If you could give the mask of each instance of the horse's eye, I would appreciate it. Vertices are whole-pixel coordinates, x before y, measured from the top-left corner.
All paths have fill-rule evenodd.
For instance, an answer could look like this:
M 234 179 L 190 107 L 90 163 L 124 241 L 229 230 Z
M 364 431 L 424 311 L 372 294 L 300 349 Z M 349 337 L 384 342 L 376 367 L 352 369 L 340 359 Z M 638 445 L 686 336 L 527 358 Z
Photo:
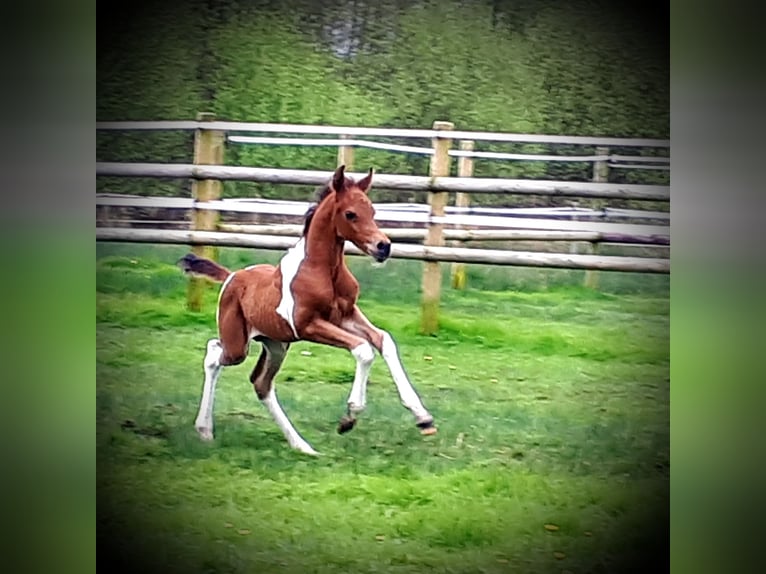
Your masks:
M 346 211 L 345 214 L 345 218 L 350 221 L 353 221 L 357 219 L 357 214 L 351 211 Z

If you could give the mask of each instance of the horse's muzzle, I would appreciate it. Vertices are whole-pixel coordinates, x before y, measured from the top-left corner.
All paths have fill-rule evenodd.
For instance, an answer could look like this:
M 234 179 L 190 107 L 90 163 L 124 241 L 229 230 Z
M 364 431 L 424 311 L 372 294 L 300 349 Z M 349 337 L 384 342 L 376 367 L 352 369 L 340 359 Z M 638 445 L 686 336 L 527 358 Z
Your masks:
M 390 257 L 391 249 L 391 243 L 386 241 L 380 241 L 374 245 L 374 248 L 370 254 L 371 254 L 376 261 L 381 262 L 385 261 Z

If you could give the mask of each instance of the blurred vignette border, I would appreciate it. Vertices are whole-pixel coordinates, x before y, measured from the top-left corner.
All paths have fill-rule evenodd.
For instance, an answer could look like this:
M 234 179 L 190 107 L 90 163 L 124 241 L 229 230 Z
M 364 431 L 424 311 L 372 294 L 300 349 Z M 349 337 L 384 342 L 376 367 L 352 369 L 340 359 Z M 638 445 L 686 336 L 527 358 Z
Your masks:
M 6 120 L 2 148 L 5 201 L 2 211 L 5 269 L 2 282 L 4 327 L 3 347 L 6 368 L 2 380 L 4 395 L 4 481 L 6 570 L 84 572 L 95 569 L 95 436 L 93 431 L 95 404 L 95 326 L 92 320 L 94 298 L 93 183 L 95 84 L 95 3 L 78 1 L 63 7 L 52 2 L 11 9 L 5 53 L 9 55 L 4 67 Z
M 759 361 L 763 352 L 764 291 L 766 287 L 762 236 L 764 200 L 757 170 L 763 156 L 762 130 L 765 124 L 762 104 L 766 97 L 763 67 L 753 60 L 759 48 L 752 43 L 760 35 L 749 21 L 755 7 L 741 3 L 736 6 L 708 3 L 693 9 L 686 3 L 671 4 L 671 122 L 673 166 L 671 185 L 672 218 L 671 333 L 671 534 L 673 571 L 715 572 L 751 568 L 760 561 L 759 546 L 765 532 L 758 520 L 764 509 L 763 485 L 766 477 L 763 460 L 750 449 L 764 433 L 758 406 L 764 403 L 763 369 Z M 737 25 L 736 29 L 720 25 L 723 20 Z

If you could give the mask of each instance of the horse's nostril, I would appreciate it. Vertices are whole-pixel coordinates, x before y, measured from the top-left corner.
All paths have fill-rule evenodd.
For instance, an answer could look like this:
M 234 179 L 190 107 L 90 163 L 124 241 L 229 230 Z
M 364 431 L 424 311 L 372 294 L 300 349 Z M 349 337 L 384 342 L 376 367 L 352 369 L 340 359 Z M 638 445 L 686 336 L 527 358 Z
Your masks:
M 376 246 L 378 251 L 378 252 L 386 256 L 390 255 L 390 249 L 391 245 L 389 242 L 379 241 Z

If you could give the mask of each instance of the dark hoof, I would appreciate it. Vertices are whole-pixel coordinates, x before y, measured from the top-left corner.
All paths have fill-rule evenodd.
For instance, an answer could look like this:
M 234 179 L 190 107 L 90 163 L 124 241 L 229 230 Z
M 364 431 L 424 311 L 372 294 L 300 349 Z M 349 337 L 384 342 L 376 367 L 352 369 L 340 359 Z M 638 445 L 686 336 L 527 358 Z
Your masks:
M 429 420 L 416 423 L 416 425 L 420 430 L 421 434 L 426 435 L 431 435 L 436 433 L 437 429 L 434 425 L 433 419 Z
M 356 419 L 346 415 L 340 419 L 337 430 L 338 434 L 343 434 L 353 429 L 356 423 Z

